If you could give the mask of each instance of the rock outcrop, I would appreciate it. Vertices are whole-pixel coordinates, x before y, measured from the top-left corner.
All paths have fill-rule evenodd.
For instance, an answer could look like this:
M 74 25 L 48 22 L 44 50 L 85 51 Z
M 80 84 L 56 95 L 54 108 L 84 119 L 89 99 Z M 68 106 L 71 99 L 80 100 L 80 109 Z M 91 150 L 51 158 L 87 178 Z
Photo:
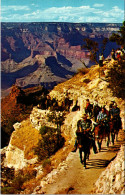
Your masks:
M 11 139 L 10 142 L 6 152 L 6 160 L 4 165 L 6 168 L 6 166 L 10 168 L 15 168 L 13 169 L 18 170 L 23 169 L 23 168 L 28 166 L 28 164 L 33 164 L 37 162 L 37 157 L 32 159 L 33 160 L 27 160 L 24 156 L 24 151 L 19 149 L 19 148 L 12 145 L 11 144 Z
M 6 157 L 4 162 L 4 166 L 6 167 L 13 168 L 16 170 L 19 170 L 23 168 L 28 166 L 29 164 L 33 164 L 37 162 L 37 156 L 33 155 L 33 147 L 37 145 L 39 137 L 40 137 L 38 132 L 35 128 L 34 130 L 31 125 L 28 123 L 25 124 L 25 121 L 21 122 L 23 123 L 15 123 L 14 128 L 15 129 L 12 134 L 10 140 L 9 144 L 6 149 L 6 153 L 5 151 Z M 30 127 L 29 128 L 25 126 L 26 124 Z M 32 133 L 33 137 L 29 135 Z M 32 130 L 29 129 L 31 129 L 32 127 Z
M 123 194 L 125 193 L 124 182 L 125 167 L 124 154 L 125 146 L 123 145 L 122 145 L 120 150 L 117 155 L 117 156 L 108 166 L 105 171 L 102 172 L 99 178 L 95 184 L 95 190 L 93 192 L 96 194 Z
M 51 112 L 48 110 L 43 110 L 39 109 L 36 107 L 34 107 L 30 115 L 30 120 L 32 124 L 36 129 L 40 130 L 41 126 L 43 126 L 56 127 L 56 125 L 52 124 L 54 123 L 48 122 L 48 118 L 47 115 Z
M 2 98 L 1 103 L 1 112 L 2 110 L 1 117 L 1 135 L 3 138 L 1 141 L 2 148 L 8 144 L 10 136 L 13 130 L 13 124 L 18 121 L 19 122 L 20 122 L 26 118 L 30 113 L 33 107 L 40 103 L 41 103 L 41 105 L 45 106 L 44 102 L 46 98 L 46 94 L 49 92 L 46 90 L 41 86 L 34 87 L 30 88 L 24 90 L 19 87 L 15 85 L 13 85 L 10 90 L 10 91 L 9 95 L 4 98 Z

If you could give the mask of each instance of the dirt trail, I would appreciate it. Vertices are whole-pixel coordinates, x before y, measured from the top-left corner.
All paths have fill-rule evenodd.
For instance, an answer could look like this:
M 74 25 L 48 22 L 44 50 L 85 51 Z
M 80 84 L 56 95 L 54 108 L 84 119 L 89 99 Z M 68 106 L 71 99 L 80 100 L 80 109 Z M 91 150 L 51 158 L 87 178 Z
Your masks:
M 110 163 L 111 160 L 113 160 L 117 153 L 123 140 L 123 131 L 122 129 L 119 133 L 119 138 L 118 142 L 115 142 L 114 146 L 110 143 L 109 149 L 108 147 L 107 149 L 106 144 L 104 140 L 102 144 L 102 151 L 94 155 L 93 150 L 91 150 L 90 158 L 87 162 L 87 169 L 84 169 L 83 165 L 80 163 L 79 156 L 79 152 L 74 153 L 70 152 L 70 153 L 67 160 L 66 161 L 67 167 L 63 170 L 64 171 L 59 173 L 53 183 L 46 185 L 44 189 L 45 194 L 91 194 L 92 192 L 93 186 L 94 184 L 97 180 L 103 170 L 105 170 L 106 166 Z

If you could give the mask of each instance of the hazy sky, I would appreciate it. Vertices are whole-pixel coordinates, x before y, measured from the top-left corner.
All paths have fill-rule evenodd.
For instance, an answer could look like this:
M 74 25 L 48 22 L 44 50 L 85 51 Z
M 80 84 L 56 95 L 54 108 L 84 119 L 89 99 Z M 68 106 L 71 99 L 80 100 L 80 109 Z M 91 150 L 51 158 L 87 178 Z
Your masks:
M 124 2 L 125 0 L 1 0 L 1 21 L 4 22 L 71 22 L 75 23 L 94 22 L 118 23 L 122 23 L 124 19 Z

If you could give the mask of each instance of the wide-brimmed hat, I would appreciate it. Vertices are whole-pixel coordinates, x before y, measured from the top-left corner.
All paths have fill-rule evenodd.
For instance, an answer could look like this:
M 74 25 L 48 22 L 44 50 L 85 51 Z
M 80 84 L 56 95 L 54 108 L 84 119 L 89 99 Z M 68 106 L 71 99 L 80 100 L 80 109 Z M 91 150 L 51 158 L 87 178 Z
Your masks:
M 116 101 L 113 106 L 117 106 L 117 105 Z
M 84 113 L 82 116 L 84 118 L 88 117 L 86 116 L 88 115 Z

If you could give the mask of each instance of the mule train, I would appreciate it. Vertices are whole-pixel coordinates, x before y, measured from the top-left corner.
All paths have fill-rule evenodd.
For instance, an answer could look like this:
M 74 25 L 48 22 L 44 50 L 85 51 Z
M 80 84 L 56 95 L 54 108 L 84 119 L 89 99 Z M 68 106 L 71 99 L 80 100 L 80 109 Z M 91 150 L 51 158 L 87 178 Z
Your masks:
M 90 150 L 93 146 L 94 153 L 97 153 L 95 143 L 96 140 L 98 146 L 98 150 L 99 152 L 101 151 L 102 141 L 105 140 L 106 144 L 107 148 L 111 142 L 114 146 L 114 141 L 116 136 L 116 142 L 118 139 L 118 133 L 120 128 L 121 130 L 121 123 L 118 117 L 110 118 L 110 120 L 109 121 L 105 123 L 105 120 L 102 120 L 95 123 L 94 121 L 93 125 L 94 123 L 94 128 L 92 128 L 91 124 L 90 119 L 86 119 L 87 117 L 84 113 L 83 120 L 78 121 L 76 134 L 77 136 L 75 144 L 75 150 L 74 148 L 72 152 L 75 152 L 77 148 L 79 148 L 80 162 L 83 163 L 84 161 L 84 166 L 86 169 L 86 162 L 87 158 L 89 161 Z M 83 161 L 82 155 L 82 151 L 84 154 L 84 159 Z M 86 128 L 83 128 L 83 126 L 86 126 Z M 88 124 L 89 122 L 89 126 Z

